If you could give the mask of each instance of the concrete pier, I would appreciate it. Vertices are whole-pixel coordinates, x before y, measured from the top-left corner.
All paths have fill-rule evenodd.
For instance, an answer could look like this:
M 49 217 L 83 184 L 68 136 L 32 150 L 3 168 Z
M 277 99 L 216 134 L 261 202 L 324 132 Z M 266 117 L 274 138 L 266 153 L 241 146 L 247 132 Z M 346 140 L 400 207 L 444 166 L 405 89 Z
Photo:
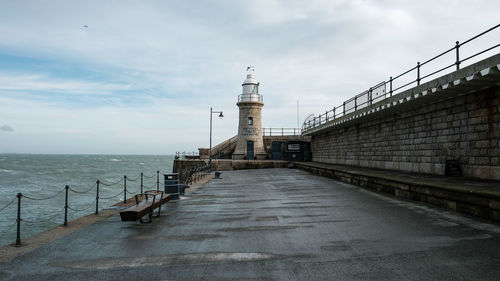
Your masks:
M 251 170 L 224 171 L 221 180 L 214 179 L 182 200 L 168 203 L 162 216 L 150 224 L 123 223 L 116 214 L 6 263 L 0 265 L 0 280 L 496 280 L 500 274 L 498 264 L 500 260 L 500 226 L 417 203 L 408 202 L 379 195 L 355 186 L 294 169 L 256 169 Z

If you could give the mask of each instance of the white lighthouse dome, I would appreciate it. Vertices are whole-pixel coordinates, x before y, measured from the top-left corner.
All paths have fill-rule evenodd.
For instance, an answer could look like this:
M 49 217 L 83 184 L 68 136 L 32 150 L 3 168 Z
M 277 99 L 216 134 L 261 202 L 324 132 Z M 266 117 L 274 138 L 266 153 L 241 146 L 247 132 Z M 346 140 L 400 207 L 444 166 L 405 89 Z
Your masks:
M 257 95 L 259 94 L 258 90 L 259 84 L 254 75 L 253 72 L 251 72 L 247 74 L 247 76 L 242 85 L 242 94 L 245 95 Z
M 257 85 L 258 83 L 253 73 L 249 73 L 248 72 L 247 77 L 244 81 L 242 85 L 244 86 L 245 85 L 250 84 Z

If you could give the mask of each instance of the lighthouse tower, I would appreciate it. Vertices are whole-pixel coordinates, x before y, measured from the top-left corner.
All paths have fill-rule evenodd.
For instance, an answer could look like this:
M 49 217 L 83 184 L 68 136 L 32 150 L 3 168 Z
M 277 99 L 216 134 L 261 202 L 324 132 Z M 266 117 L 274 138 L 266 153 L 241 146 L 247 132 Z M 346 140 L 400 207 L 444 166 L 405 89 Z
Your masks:
M 262 107 L 264 106 L 263 97 L 259 93 L 259 84 L 255 78 L 254 74 L 254 70 L 251 66 L 247 68 L 247 76 L 242 85 L 242 94 L 238 96 L 237 106 L 239 107 L 239 115 L 238 138 L 237 145 L 232 157 L 234 160 L 247 159 L 265 159 L 266 155 L 263 143 L 262 128 L 261 115 Z

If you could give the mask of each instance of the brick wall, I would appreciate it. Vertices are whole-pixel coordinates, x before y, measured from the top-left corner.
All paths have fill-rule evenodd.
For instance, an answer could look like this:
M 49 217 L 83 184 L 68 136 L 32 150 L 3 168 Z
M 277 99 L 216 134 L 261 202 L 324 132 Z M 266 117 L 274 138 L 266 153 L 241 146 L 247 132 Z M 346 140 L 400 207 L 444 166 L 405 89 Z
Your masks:
M 495 87 L 431 103 L 413 105 L 412 109 L 377 118 L 373 117 L 353 121 L 348 124 L 337 125 L 328 132 L 312 135 L 312 143 L 313 161 L 378 168 L 391 169 L 434 174 L 444 174 L 446 160 L 458 160 L 464 176 L 500 180 L 500 87 Z

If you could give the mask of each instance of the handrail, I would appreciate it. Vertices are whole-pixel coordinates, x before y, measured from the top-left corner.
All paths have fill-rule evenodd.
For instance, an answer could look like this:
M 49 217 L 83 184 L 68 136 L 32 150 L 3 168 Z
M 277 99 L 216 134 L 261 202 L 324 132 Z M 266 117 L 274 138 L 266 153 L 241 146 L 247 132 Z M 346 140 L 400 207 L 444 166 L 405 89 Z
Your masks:
M 220 152 L 222 152 L 236 144 L 238 140 L 238 136 L 236 135 L 231 138 L 223 142 L 212 148 L 212 156 L 211 154 L 212 159 L 218 159 L 220 156 Z
M 301 129 L 299 128 L 262 128 L 262 135 L 265 136 L 296 136 L 301 135 Z
M 460 61 L 460 47 L 500 27 L 500 23 L 489 29 L 462 42 L 456 41 L 454 46 L 428 60 L 424 61 L 423 63 L 417 62 L 417 65 L 394 77 L 390 76 L 388 82 L 384 81 L 353 97 L 343 102 L 343 104 L 316 116 L 307 119 L 302 126 L 302 132 L 304 132 L 355 111 L 387 98 L 387 92 L 391 98 L 397 92 L 413 84 L 420 85 L 422 80 L 445 70 L 456 65 L 456 70 L 460 70 L 460 64 L 479 55 L 492 50 L 500 46 L 500 44 L 497 44 L 463 59 Z M 456 58 L 453 63 L 440 68 L 425 75 L 421 75 L 421 68 L 431 62 L 453 51 L 456 53 Z M 416 70 L 416 79 L 398 86 L 393 89 L 393 85 L 395 81 Z M 387 83 L 389 87 L 389 91 L 387 91 Z
M 263 102 L 263 95 L 257 94 L 242 94 L 238 95 L 238 102 Z
M 183 151 L 185 152 L 176 152 L 175 155 L 175 159 L 179 159 L 194 158 L 199 158 L 200 156 L 199 152 L 194 151 L 192 152 L 187 152 Z

